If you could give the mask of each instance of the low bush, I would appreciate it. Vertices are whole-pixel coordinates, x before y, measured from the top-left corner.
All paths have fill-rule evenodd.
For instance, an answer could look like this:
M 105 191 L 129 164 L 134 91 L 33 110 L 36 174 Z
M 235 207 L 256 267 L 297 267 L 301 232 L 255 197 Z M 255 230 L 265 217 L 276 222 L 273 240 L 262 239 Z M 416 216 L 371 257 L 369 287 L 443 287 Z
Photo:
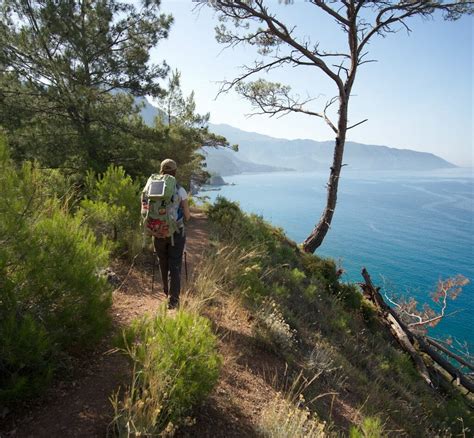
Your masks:
M 217 340 L 211 329 L 209 320 L 187 311 L 181 309 L 171 316 L 163 305 L 154 317 L 146 317 L 136 322 L 124 332 L 124 348 L 133 363 L 134 369 L 132 383 L 121 401 L 117 393 L 113 399 L 115 414 L 112 428 L 118 436 L 155 436 L 166 430 L 171 431 L 184 420 L 194 406 L 204 400 L 217 382 L 221 360 L 217 352 Z
M 83 213 L 86 221 L 95 231 L 96 235 L 105 237 L 114 242 L 116 249 L 127 250 L 132 253 L 137 250 L 142 230 L 140 226 L 140 207 L 139 186 L 138 182 L 134 182 L 131 177 L 126 174 L 123 168 L 111 165 L 104 174 L 95 175 L 92 171 L 87 174 L 86 181 L 86 195 L 80 204 Z
M 62 355 L 91 344 L 102 335 L 108 323 L 107 310 L 110 303 L 110 292 L 105 280 L 96 274 L 108 262 L 108 249 L 103 245 L 98 244 L 94 235 L 81 221 L 79 217 L 70 216 L 55 197 L 48 197 L 41 171 L 28 164 L 17 170 L 9 158 L 5 145 L 0 142 L 0 362 L 0 402 L 12 402 L 38 393 L 48 382 Z
M 350 438 L 380 438 L 385 435 L 384 433 L 383 426 L 381 420 L 377 417 L 369 417 L 364 418 L 362 422 L 359 426 L 351 426 L 349 434 Z

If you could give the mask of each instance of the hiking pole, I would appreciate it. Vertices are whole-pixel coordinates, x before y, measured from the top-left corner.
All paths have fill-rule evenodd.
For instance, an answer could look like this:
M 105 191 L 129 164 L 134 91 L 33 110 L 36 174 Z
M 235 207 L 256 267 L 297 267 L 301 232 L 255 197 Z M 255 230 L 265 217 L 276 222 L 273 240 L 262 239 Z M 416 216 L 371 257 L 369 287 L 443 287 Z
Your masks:
M 184 254 L 185 274 L 186 282 L 188 282 L 188 276 L 187 259 L 187 252 L 185 249 Z
M 152 287 L 151 291 L 153 295 L 154 292 L 154 288 L 155 274 L 155 272 L 156 254 L 154 250 L 152 254 L 153 259 L 152 268 Z

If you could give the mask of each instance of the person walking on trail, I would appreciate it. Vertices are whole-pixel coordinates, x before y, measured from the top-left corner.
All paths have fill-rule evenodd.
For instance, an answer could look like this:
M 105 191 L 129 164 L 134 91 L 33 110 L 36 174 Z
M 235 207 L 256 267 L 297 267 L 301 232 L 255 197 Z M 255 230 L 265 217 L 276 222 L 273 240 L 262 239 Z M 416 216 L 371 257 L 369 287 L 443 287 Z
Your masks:
M 184 222 L 190 220 L 190 212 L 188 202 L 188 196 L 186 190 L 176 182 L 177 163 L 171 159 L 165 159 L 161 164 L 159 175 L 151 175 L 146 184 L 142 194 L 142 212 L 146 217 L 145 223 L 147 232 L 153 236 L 154 251 L 158 257 L 164 293 L 169 297 L 168 308 L 175 308 L 179 303 L 181 284 L 181 267 L 186 238 L 185 233 Z

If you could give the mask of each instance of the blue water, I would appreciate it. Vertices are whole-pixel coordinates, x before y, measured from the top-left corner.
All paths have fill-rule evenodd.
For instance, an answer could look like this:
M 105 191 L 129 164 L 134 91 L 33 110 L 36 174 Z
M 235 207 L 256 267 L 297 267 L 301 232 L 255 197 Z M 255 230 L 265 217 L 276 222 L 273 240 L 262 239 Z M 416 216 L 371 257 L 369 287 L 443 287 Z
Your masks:
M 338 202 L 331 228 L 317 254 L 330 257 L 339 262 L 345 271 L 344 281 L 361 281 L 361 267 L 366 267 L 377 285 L 384 286 L 388 291 L 415 297 L 422 302 L 430 302 L 429 295 L 439 279 L 461 274 L 471 280 L 455 301 L 450 301 L 448 310 L 456 313 L 445 319 L 430 332 L 437 336 L 453 335 L 459 341 L 474 344 L 474 220 L 474 176 L 471 169 L 451 169 L 439 172 L 407 173 L 396 172 L 364 173 L 344 172 L 340 181 Z M 325 205 L 327 174 L 315 173 L 282 172 L 276 173 L 241 175 L 226 177 L 226 182 L 236 184 L 223 187 L 219 192 L 206 192 L 212 201 L 219 195 L 239 202 L 244 211 L 260 214 L 274 225 L 282 227 L 290 238 L 301 243 L 318 221 Z

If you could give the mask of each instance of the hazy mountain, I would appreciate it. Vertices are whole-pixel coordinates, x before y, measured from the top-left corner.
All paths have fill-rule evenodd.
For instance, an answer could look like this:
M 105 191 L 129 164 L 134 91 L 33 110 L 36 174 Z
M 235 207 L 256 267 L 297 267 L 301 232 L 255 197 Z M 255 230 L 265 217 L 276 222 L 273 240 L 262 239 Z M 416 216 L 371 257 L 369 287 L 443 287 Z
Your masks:
M 334 145 L 334 141 L 318 141 L 306 139 L 288 140 L 245 131 L 225 124 L 210 125 L 210 129 L 217 134 L 224 135 L 230 142 L 239 144 L 239 151 L 237 155 L 239 159 L 256 163 L 291 168 L 301 170 L 326 170 L 331 165 Z M 359 170 L 427 170 L 456 167 L 445 160 L 433 154 L 404 149 L 397 149 L 384 146 L 363 144 L 348 141 L 345 148 L 344 161 L 350 169 Z
M 243 173 L 251 173 L 268 172 L 286 170 L 292 170 L 285 166 L 276 166 L 247 162 L 243 159 L 239 158 L 237 153 L 229 149 L 223 148 L 216 148 L 204 147 L 203 152 L 206 157 L 206 169 L 212 174 L 216 174 L 224 176 Z M 145 98 L 137 98 L 135 103 L 142 105 L 141 115 L 145 123 L 150 126 L 154 125 L 156 116 L 160 115 L 160 110 L 151 104 Z
M 246 131 L 224 124 L 210 124 L 210 131 L 225 136 L 230 143 L 239 145 L 239 152 L 234 152 L 228 149 L 204 148 L 208 172 L 224 175 L 228 175 L 249 172 L 265 172 L 291 169 L 304 171 L 327 170 L 332 162 L 334 141 L 318 141 L 307 139 L 288 140 Z M 344 163 L 348 165 L 348 169 L 359 170 L 430 170 L 444 168 L 451 168 L 456 166 L 433 154 L 404 149 L 398 149 L 385 146 L 364 144 L 348 141 L 345 148 Z M 146 101 L 141 113 L 145 122 L 151 125 L 159 110 Z
M 294 170 L 288 167 L 279 167 L 245 161 L 238 158 L 239 154 L 229 149 L 223 148 L 218 148 L 204 147 L 202 149 L 206 159 L 207 171 L 213 174 L 217 174 L 222 176 L 233 175 L 243 173 L 253 173 L 270 172 L 286 170 Z

